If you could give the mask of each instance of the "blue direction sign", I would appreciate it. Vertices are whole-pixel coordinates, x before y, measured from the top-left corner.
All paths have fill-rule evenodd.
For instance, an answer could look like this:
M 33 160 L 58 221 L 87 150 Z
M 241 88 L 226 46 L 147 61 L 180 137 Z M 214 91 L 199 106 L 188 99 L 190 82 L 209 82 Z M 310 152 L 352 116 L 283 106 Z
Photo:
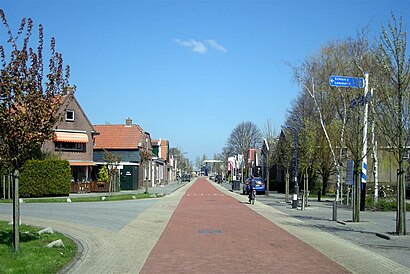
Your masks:
M 344 87 L 359 88 L 363 88 L 364 86 L 364 78 L 360 78 L 343 76 L 330 76 L 329 80 L 329 84 L 332 86 L 337 87 Z

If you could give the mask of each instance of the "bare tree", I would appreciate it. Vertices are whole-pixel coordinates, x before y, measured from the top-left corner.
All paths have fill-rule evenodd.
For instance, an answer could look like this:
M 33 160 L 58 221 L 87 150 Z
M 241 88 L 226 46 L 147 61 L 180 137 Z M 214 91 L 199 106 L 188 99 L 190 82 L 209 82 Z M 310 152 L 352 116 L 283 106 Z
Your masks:
M 277 157 L 278 161 L 278 165 L 280 165 L 285 172 L 285 202 L 289 202 L 289 187 L 290 173 L 290 169 L 292 164 L 293 154 L 293 138 L 289 136 L 290 135 L 285 132 L 287 131 L 282 130 L 278 139 L 277 150 L 275 151 L 278 156 Z
M 140 150 L 141 165 L 142 163 L 145 171 L 146 170 L 147 170 L 148 165 L 150 160 L 151 160 L 152 156 L 152 152 L 149 150 L 144 148 Z M 148 179 L 146 178 L 144 178 L 145 186 L 145 194 L 147 194 L 149 193 L 148 188 Z
M 182 174 L 182 169 L 183 170 L 190 172 L 193 170 L 192 164 L 190 162 L 184 155 L 188 153 L 187 152 L 183 152 L 182 148 L 177 148 L 173 147 L 175 148 L 170 148 L 170 152 L 169 154 L 174 156 L 174 159 L 176 159 L 178 163 L 178 167 Z M 206 155 L 203 155 L 203 157 L 206 157 Z M 181 174 L 180 174 L 181 177 L 183 175 Z
M 270 149 L 268 153 L 269 160 L 270 166 L 268 169 L 273 166 L 277 162 L 276 153 L 274 153 L 278 139 L 278 134 L 275 130 L 272 123 L 271 119 L 267 119 L 265 123 L 264 128 L 263 135 L 267 142 Z
M 397 174 L 397 201 L 396 234 L 401 235 L 406 235 L 406 211 L 404 169 L 404 155 L 409 146 L 410 132 L 410 58 L 406 53 L 407 41 L 405 28 L 401 18 L 397 21 L 393 13 L 388 24 L 388 28 L 382 27 L 379 43 L 376 53 L 377 65 L 378 70 L 377 79 L 380 79 L 376 91 L 378 100 L 375 104 L 376 124 L 384 138 L 387 142 L 390 149 L 394 155 L 399 167 Z
M 335 149 L 335 145 L 332 141 L 329 134 L 329 130 L 326 125 L 328 125 L 326 118 L 323 113 L 323 109 L 326 104 L 323 104 L 323 93 L 318 93 L 315 84 L 315 70 L 317 68 L 315 63 L 306 63 L 304 73 L 308 74 L 302 77 L 299 71 L 295 71 L 295 76 L 297 80 L 305 91 L 307 91 L 314 103 L 315 108 L 319 116 L 319 121 L 329 147 L 331 152 L 333 165 L 336 170 L 337 177 L 336 198 L 337 202 L 339 194 L 340 178 L 340 169 L 339 162 L 336 155 Z M 341 141 L 343 137 L 341 133 Z M 307 78 L 311 76 L 311 79 Z M 342 128 L 344 128 L 344 123 Z M 338 146 L 342 147 L 341 145 Z
M 255 148 L 260 146 L 262 142 L 262 135 L 260 131 L 254 123 L 247 121 L 249 122 L 242 122 L 235 127 L 231 133 L 228 139 L 227 144 L 227 149 L 231 155 L 235 155 L 239 154 L 246 155 L 246 154 L 250 148 Z
M 360 136 L 365 136 L 363 133 L 364 128 L 360 121 L 361 113 L 361 109 L 360 102 L 364 100 L 362 94 L 359 95 L 360 89 L 355 90 L 350 88 L 348 93 L 345 88 L 329 87 L 329 75 L 350 75 L 360 77 L 363 73 L 358 69 L 356 60 L 360 60 L 362 67 L 370 67 L 371 61 L 369 47 L 363 35 L 358 35 L 357 39 L 349 38 L 341 42 L 329 43 L 323 47 L 318 55 L 310 58 L 301 66 L 295 70 L 295 78 L 301 84 L 303 92 L 308 93 L 313 103 L 318 116 L 318 120 L 331 154 L 331 161 L 333 164 L 333 168 L 336 173 L 336 201 L 341 193 L 341 166 L 346 156 L 346 148 L 349 150 L 355 162 L 356 181 L 358 181 L 361 170 L 361 161 L 363 157 L 362 150 L 364 143 Z M 354 192 L 356 202 L 353 213 L 353 221 L 359 222 L 359 207 L 360 191 L 359 184 L 355 184 L 356 188 Z M 359 105 L 354 109 L 349 107 L 352 102 L 356 102 L 359 97 Z
M 121 161 L 121 157 L 118 155 L 106 150 L 104 150 L 104 155 L 103 159 L 107 162 L 109 179 L 109 196 L 114 195 L 117 190 L 118 172 L 118 166 Z
M 270 188 L 270 175 L 271 171 L 274 166 L 274 165 L 278 163 L 278 155 L 276 152 L 278 141 L 278 134 L 275 130 L 273 125 L 271 119 L 267 119 L 265 123 L 264 128 L 263 134 L 268 146 L 268 148 L 266 152 L 267 154 L 266 161 L 267 159 L 266 166 L 266 188 L 267 186 L 266 196 L 270 195 L 269 194 Z
M 204 154 L 201 156 L 198 155 L 196 158 L 195 165 L 198 166 L 196 167 L 200 169 L 204 164 L 204 162 L 207 158 L 208 157 Z

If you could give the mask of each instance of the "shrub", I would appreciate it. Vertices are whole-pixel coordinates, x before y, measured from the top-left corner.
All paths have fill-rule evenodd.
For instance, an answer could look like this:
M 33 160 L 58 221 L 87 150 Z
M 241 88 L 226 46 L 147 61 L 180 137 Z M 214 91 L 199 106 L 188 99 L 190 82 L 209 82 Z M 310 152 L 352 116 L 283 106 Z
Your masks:
M 98 173 L 98 181 L 101 182 L 109 182 L 109 174 L 107 166 L 103 166 L 102 169 L 101 167 Z
M 397 203 L 395 197 L 385 198 L 383 198 L 379 197 L 378 201 L 374 206 L 374 198 L 370 196 L 366 196 L 366 208 L 371 210 L 380 211 L 396 211 L 397 209 Z M 410 204 L 406 202 L 406 211 L 410 211 Z
M 70 192 L 70 188 L 71 170 L 68 161 L 55 159 L 47 159 L 45 160 L 30 160 L 25 163 L 20 174 L 20 182 L 19 191 L 21 197 L 39 197 L 62 196 L 67 196 Z

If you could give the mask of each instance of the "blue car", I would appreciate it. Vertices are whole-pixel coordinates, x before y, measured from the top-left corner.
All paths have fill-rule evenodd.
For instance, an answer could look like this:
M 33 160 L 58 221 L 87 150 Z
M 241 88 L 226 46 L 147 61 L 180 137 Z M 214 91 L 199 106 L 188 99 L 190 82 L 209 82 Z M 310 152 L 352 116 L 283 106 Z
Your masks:
M 266 188 L 266 187 L 265 183 L 263 179 L 259 177 L 255 177 L 254 179 L 255 183 L 255 188 L 257 193 L 265 194 Z M 245 183 L 243 185 L 243 190 L 242 188 L 243 194 L 249 194 L 250 188 L 250 182 L 251 178 L 247 178 L 245 181 Z

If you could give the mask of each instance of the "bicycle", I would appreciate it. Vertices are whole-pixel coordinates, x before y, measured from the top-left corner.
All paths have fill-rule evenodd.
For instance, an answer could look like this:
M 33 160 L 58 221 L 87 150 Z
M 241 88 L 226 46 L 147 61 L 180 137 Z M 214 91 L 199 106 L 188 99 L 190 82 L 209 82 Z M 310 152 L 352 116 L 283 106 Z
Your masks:
M 253 188 L 249 198 L 249 203 L 253 205 L 255 203 L 256 197 L 256 190 L 254 187 L 254 190 Z

